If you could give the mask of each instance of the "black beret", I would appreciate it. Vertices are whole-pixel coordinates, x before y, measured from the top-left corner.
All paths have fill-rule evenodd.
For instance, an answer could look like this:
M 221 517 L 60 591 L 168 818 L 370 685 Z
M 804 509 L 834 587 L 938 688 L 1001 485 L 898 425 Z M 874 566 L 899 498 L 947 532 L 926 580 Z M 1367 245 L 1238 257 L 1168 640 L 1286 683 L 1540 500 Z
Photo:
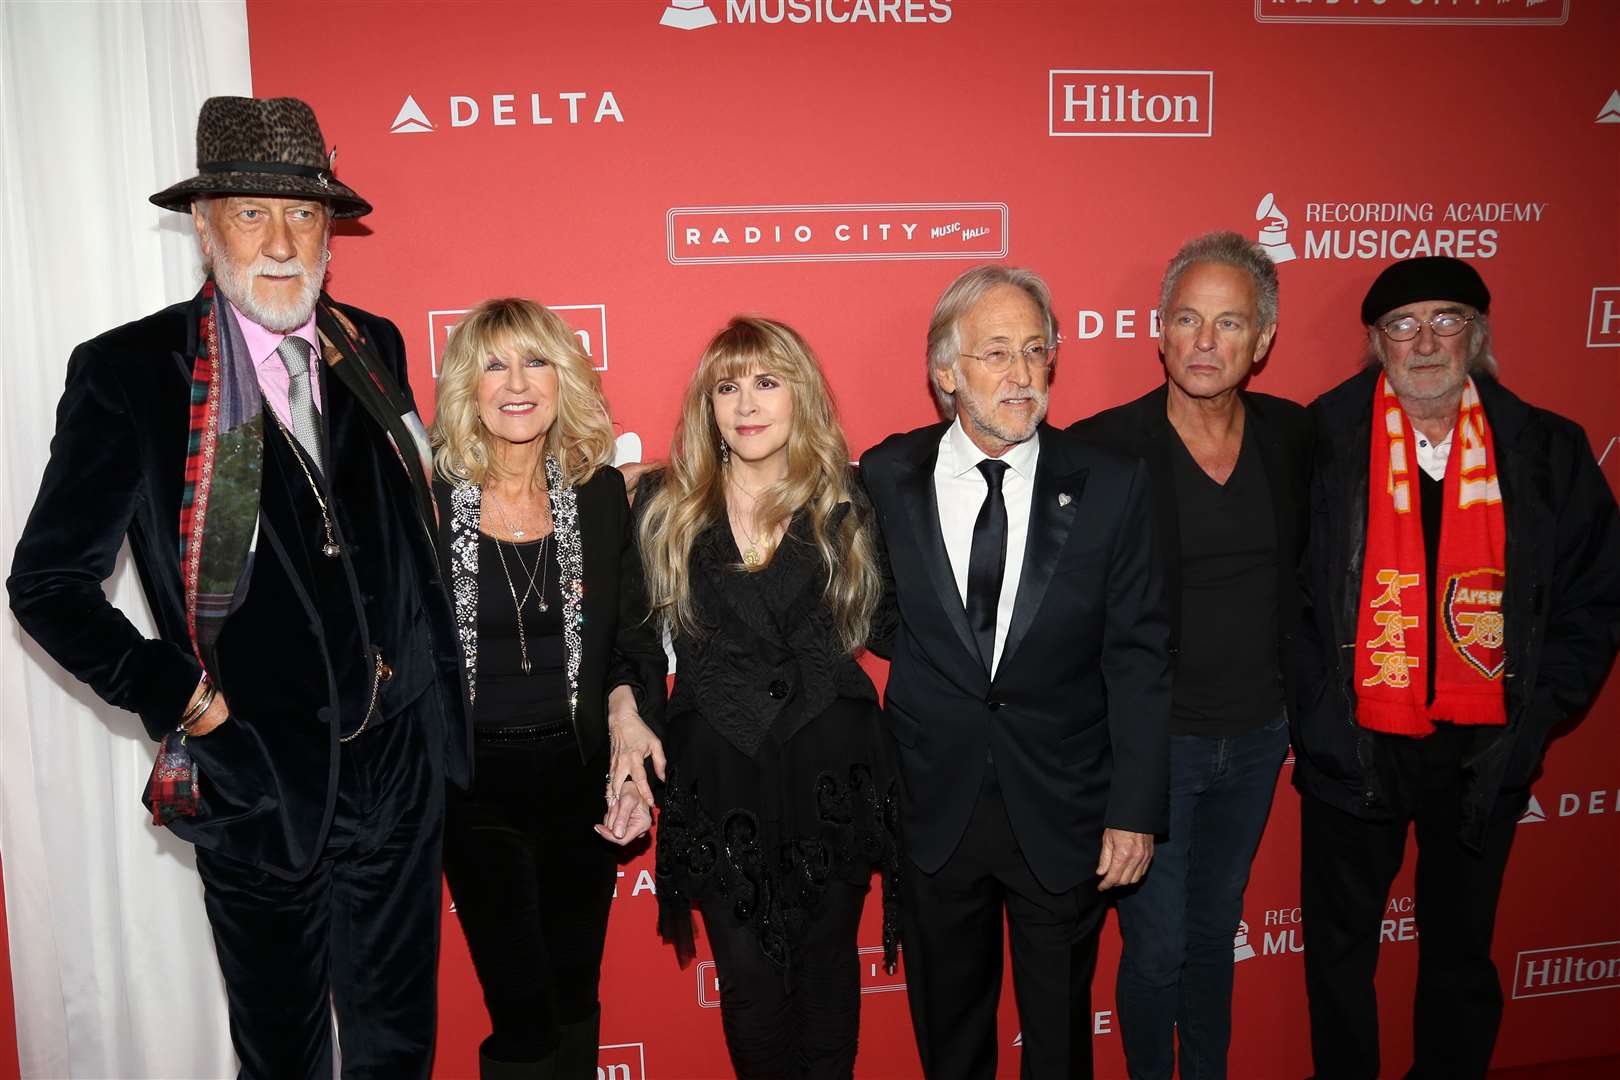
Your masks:
M 1385 268 L 1374 281 L 1361 304 L 1361 322 L 1370 326 L 1388 312 L 1411 303 L 1430 301 L 1451 301 L 1467 304 L 1482 313 L 1488 312 L 1490 293 L 1478 272 L 1466 262 L 1447 256 L 1427 256 L 1401 260 Z

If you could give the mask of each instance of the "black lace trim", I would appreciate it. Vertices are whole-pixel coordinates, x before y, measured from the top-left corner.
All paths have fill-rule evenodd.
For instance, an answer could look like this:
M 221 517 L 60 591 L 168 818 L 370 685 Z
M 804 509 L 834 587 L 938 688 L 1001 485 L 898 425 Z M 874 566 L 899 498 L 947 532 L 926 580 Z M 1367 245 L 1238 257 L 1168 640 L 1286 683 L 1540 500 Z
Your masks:
M 882 903 L 882 940 L 886 969 L 896 971 L 899 936 L 898 845 L 898 801 L 893 782 L 879 793 L 870 766 L 858 762 L 849 767 L 847 780 L 823 771 L 815 781 L 814 798 L 819 835 L 785 838 L 771 851 L 763 850 L 758 819 L 750 810 L 734 809 L 724 814 L 718 827 L 698 800 L 693 789 L 672 770 L 661 804 L 656 869 L 660 935 L 674 946 L 683 968 L 694 956 L 691 910 L 693 900 L 729 905 L 732 916 L 756 932 L 764 955 L 779 969 L 790 965 L 793 949 L 817 914 L 829 879 L 855 877 L 872 867 L 880 872 Z

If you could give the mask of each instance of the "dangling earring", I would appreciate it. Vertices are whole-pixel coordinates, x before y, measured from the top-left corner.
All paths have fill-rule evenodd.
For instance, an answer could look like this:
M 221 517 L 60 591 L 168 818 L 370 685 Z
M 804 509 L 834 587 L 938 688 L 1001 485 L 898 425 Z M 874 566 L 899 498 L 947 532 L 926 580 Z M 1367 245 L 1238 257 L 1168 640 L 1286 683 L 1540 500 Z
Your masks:
M 722 465 L 729 464 L 731 456 L 729 445 L 723 438 L 720 441 L 720 457 Z

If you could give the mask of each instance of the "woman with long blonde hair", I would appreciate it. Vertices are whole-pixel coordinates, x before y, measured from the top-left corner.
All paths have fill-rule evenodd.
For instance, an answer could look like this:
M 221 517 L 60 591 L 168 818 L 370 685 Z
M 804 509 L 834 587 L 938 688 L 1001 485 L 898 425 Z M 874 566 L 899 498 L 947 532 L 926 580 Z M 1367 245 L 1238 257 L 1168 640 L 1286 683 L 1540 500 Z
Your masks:
M 650 828 L 652 794 L 643 773 L 648 756 L 661 769 L 663 749 L 648 727 L 664 705 L 666 657 L 651 624 L 621 475 L 610 465 L 614 435 L 597 375 L 574 335 L 556 314 L 530 300 L 504 299 L 483 302 L 456 325 L 440 373 L 433 435 L 443 574 L 454 598 L 474 734 L 474 782 L 467 792 L 449 791 L 443 866 L 494 1028 L 479 1050 L 483 1080 L 589 1079 L 596 1075 L 599 970 L 617 867 L 611 844 L 626 845 Z
M 665 734 L 669 765 L 656 851 L 660 928 L 684 964 L 692 956 L 691 906 L 699 907 L 720 979 L 722 1023 L 738 1077 L 851 1076 L 855 1059 L 860 999 L 856 934 L 873 869 L 883 874 L 885 951 L 893 964 L 897 923 L 891 884 L 897 857 L 892 786 L 874 686 L 854 658 L 869 640 L 885 637 L 881 556 L 869 508 L 852 477 L 848 451 L 822 371 L 806 342 L 787 325 L 763 318 L 738 317 L 709 342 L 689 385 L 666 471 L 642 482 L 638 526 L 650 604 L 670 634 L 678 665 Z

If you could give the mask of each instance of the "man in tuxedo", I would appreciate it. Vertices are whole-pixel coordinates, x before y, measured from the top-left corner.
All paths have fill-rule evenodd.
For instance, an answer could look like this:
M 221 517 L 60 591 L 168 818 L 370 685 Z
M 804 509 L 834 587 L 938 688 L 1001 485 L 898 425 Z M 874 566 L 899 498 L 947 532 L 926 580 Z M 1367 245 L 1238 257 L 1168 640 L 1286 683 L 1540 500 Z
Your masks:
M 903 934 L 912 1018 L 925 1073 L 932 1078 L 994 1076 L 997 1055 L 995 1019 L 1001 984 L 1003 913 L 1010 929 L 1014 987 L 1022 1026 L 1023 1077 L 1091 1076 L 1090 984 L 1107 889 L 1141 880 L 1168 817 L 1169 630 L 1162 572 L 1154 559 L 1147 468 L 1137 459 L 1086 444 L 1043 424 L 1051 366 L 1059 339 L 1046 284 L 1031 271 L 988 265 L 965 272 L 943 292 L 928 333 L 929 376 L 945 422 L 891 437 L 862 457 L 861 468 L 886 544 L 900 618 L 886 694 L 886 715 L 898 748 L 901 784 Z
M 427 444 L 410 394 L 400 333 L 386 320 L 332 301 L 322 292 L 332 219 L 369 213 L 370 205 L 334 177 L 314 112 L 298 99 L 211 98 L 200 111 L 197 138 L 199 175 L 151 197 L 156 206 L 191 214 L 209 276 L 198 296 L 80 344 L 70 359 L 49 461 L 8 580 L 13 613 L 48 653 L 110 703 L 136 712 L 159 749 L 146 801 L 157 821 L 194 844 L 243 1077 L 331 1077 L 334 1010 L 345 1076 L 427 1077 L 434 1043 L 444 781 L 467 782 L 469 751 L 454 628 L 435 560 Z M 126 536 L 158 631 L 146 639 L 101 592 Z

